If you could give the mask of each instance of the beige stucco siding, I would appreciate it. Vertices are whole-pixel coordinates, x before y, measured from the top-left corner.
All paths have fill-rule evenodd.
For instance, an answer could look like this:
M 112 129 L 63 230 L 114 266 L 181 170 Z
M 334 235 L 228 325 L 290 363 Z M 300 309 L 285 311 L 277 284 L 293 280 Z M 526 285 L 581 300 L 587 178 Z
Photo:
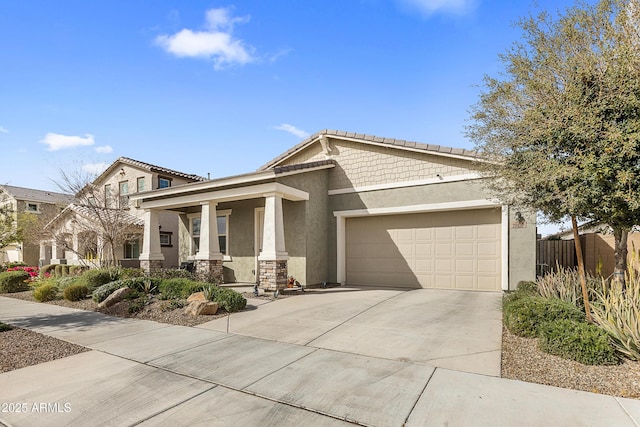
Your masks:
M 331 150 L 329 156 L 323 152 L 319 142 L 314 143 L 301 152 L 283 162 L 283 165 L 330 159 L 336 160 L 337 166 L 331 172 L 329 178 L 329 190 L 354 188 L 367 186 L 435 178 L 438 174 L 443 177 L 448 177 L 468 174 L 474 172 L 473 165 L 470 161 L 389 147 L 354 142 L 350 141 L 329 139 Z

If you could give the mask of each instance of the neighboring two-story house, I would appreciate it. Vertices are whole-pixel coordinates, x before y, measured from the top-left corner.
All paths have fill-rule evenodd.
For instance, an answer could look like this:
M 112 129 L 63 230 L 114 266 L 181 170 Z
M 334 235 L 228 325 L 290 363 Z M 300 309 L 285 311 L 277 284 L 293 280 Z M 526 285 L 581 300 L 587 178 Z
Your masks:
M 58 215 L 74 198 L 68 195 L 55 192 L 5 185 L 0 185 L 0 202 L 6 207 L 5 212 L 13 217 L 13 227 L 23 227 L 30 223 L 33 227 Z M 23 262 L 29 265 L 37 265 L 39 258 L 39 242 L 26 232 L 21 241 L 13 242 L 4 247 L 0 248 L 0 263 L 15 262 Z
M 142 245 L 143 223 L 143 212 L 128 203 L 130 195 L 146 191 L 175 187 L 194 182 L 205 181 L 204 178 L 124 157 L 120 157 L 92 182 L 76 194 L 75 200 L 47 225 L 46 230 L 52 238 L 40 244 L 40 264 L 67 264 L 96 266 L 101 265 L 121 265 L 127 267 L 139 267 L 139 256 Z M 158 217 L 158 226 L 161 250 L 168 268 L 178 267 L 178 214 L 168 212 Z

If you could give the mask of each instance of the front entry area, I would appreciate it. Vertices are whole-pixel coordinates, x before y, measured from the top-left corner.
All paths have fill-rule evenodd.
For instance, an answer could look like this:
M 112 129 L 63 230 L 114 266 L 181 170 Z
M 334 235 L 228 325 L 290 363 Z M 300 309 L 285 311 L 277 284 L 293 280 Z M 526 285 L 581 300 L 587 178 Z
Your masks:
M 381 215 L 346 218 L 346 283 L 350 285 L 365 285 L 416 288 L 431 288 L 498 291 L 502 290 L 501 277 L 501 211 L 495 208 L 448 211 L 444 212 Z

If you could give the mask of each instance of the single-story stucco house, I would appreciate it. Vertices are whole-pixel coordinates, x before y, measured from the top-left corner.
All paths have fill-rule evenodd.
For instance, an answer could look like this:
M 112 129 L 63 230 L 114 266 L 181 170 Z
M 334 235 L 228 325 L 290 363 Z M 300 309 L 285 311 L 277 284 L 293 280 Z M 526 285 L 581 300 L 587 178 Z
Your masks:
M 144 212 L 144 236 L 140 259 L 142 268 L 151 269 L 163 267 L 158 228 L 158 216 L 167 211 L 179 213 L 179 257 L 181 262 L 194 262 L 196 271 L 216 277 L 218 281 L 258 283 L 265 289 L 283 288 L 290 276 L 305 286 L 323 283 L 421 288 L 437 288 L 494 291 L 513 289 L 519 281 L 535 279 L 536 218 L 491 199 L 476 168 L 478 157 L 473 151 L 332 130 L 324 130 L 308 138 L 252 173 L 193 183 L 130 195 L 131 201 Z

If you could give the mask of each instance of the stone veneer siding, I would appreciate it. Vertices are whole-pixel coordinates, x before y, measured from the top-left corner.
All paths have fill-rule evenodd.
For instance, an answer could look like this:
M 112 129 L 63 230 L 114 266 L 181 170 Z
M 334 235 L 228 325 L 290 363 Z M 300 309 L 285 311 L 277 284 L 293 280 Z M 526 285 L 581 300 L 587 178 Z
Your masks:
M 330 155 L 325 155 L 321 148 L 320 143 L 316 142 L 306 149 L 283 162 L 283 165 L 289 165 L 331 159 L 337 161 L 337 167 L 331 171 L 329 181 L 329 189 L 331 190 L 389 183 L 403 182 L 409 180 L 416 180 L 434 178 L 439 174 L 444 177 L 472 173 L 471 161 L 404 150 L 397 148 L 380 146 L 349 141 L 329 139 L 331 150 Z
M 219 284 L 223 283 L 223 260 L 195 260 L 194 264 L 195 268 L 196 277 L 200 280 L 214 283 Z
M 260 273 L 259 277 L 260 283 L 260 287 L 266 290 L 279 290 L 284 289 L 287 285 L 288 278 L 287 275 L 287 260 L 259 260 Z
M 140 268 L 141 268 L 146 272 L 150 272 L 155 270 L 159 270 L 163 268 L 163 261 L 161 260 L 140 260 Z

